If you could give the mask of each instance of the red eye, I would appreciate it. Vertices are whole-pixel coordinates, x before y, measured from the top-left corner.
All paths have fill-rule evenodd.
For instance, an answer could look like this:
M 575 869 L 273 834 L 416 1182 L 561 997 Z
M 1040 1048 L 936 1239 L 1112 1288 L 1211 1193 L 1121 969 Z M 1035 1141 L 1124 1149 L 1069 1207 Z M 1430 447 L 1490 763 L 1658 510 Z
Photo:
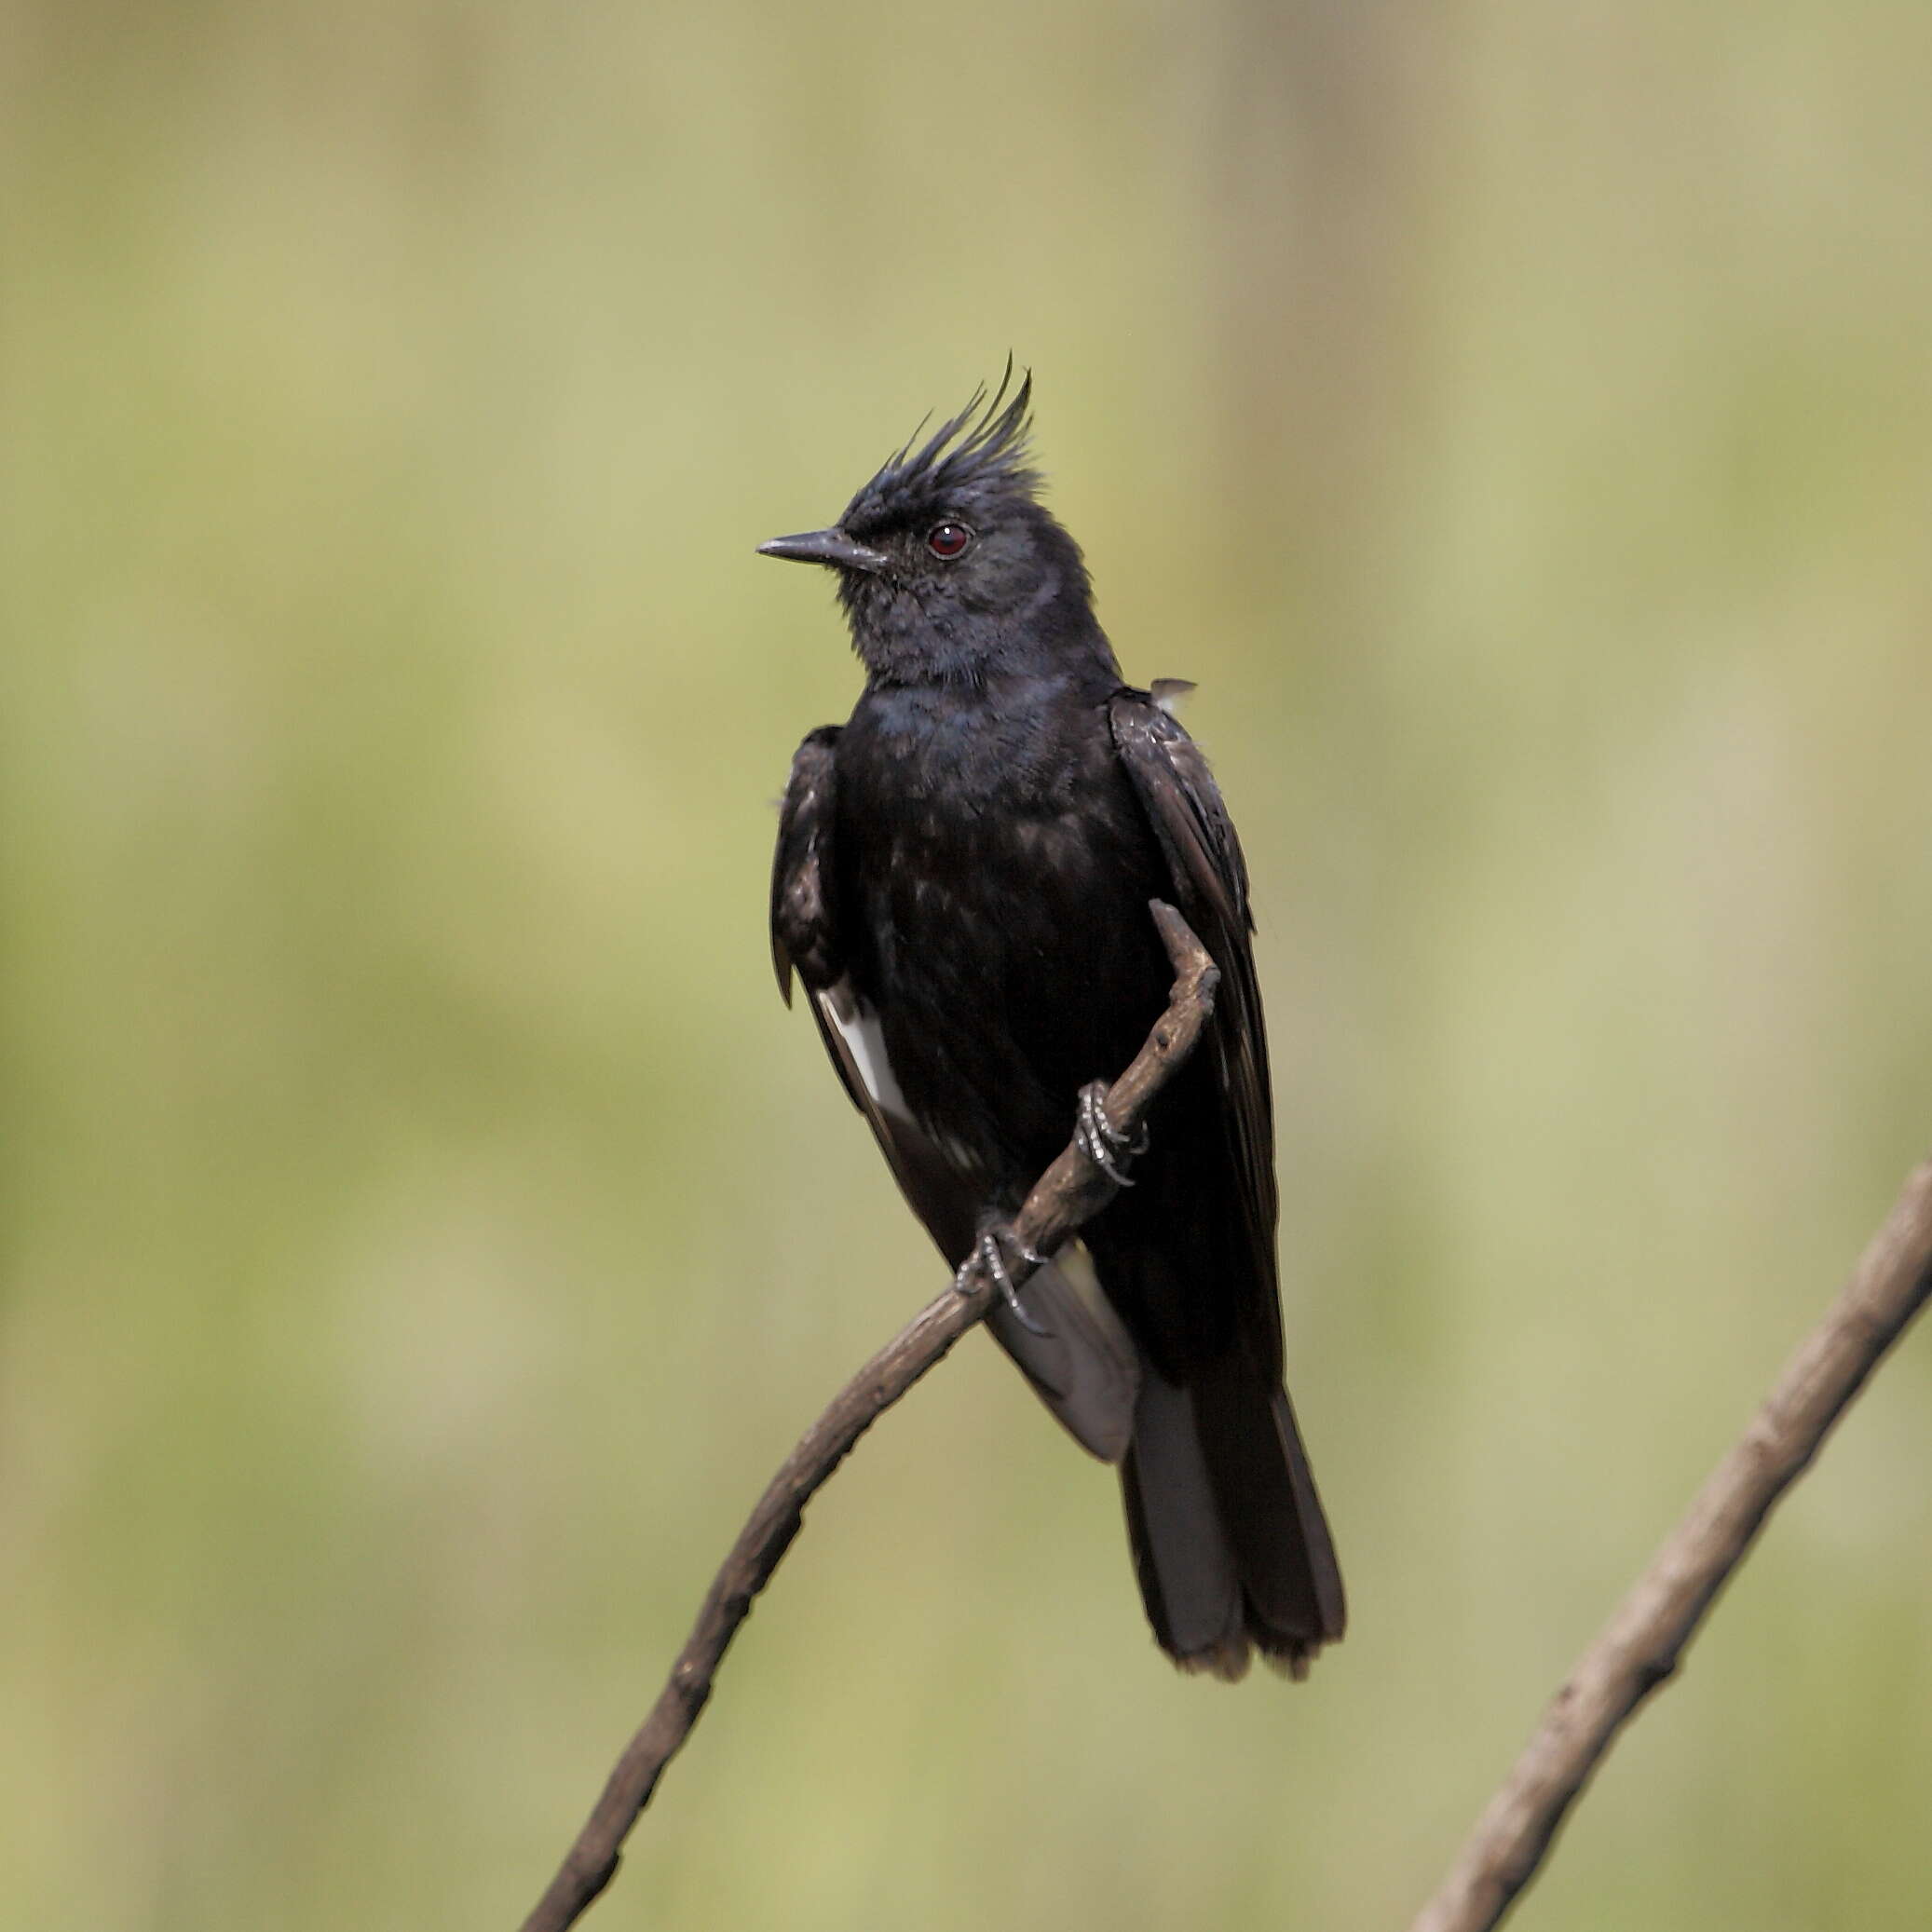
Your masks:
M 938 557 L 950 560 L 961 554 L 973 539 L 973 532 L 963 524 L 951 521 L 942 521 L 930 530 L 927 537 L 928 548 Z

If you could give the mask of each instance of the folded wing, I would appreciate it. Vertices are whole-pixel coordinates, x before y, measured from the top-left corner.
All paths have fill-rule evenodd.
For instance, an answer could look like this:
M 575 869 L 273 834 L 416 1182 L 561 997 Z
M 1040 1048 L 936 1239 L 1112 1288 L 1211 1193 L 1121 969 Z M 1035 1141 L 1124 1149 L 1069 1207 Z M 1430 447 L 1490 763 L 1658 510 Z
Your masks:
M 809 735 L 798 749 L 782 810 L 771 891 L 771 932 L 775 970 L 788 1004 L 794 972 L 805 986 L 823 1041 L 848 1095 L 866 1120 L 906 1200 L 953 1268 L 973 1251 L 983 1208 L 973 1183 L 913 1116 L 891 1067 L 879 1018 L 853 983 L 839 931 L 834 849 L 837 727 L 823 727 Z M 1095 1283 L 1085 1248 L 1076 1242 L 1031 1278 L 1022 1297 L 1028 1314 L 1043 1333 L 1033 1333 L 1002 1303 L 996 1303 L 987 1324 L 1049 1408 L 1082 1446 L 1108 1462 L 1119 1462 L 1130 1442 L 1140 1373 L 1138 1352 Z

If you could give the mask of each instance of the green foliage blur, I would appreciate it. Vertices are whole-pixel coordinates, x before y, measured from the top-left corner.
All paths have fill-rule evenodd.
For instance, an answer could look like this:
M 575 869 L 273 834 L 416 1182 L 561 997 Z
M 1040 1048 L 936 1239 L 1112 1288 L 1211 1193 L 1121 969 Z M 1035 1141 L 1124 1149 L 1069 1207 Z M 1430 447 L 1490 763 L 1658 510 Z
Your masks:
M 799 1015 L 773 996 L 763 917 L 773 804 L 801 733 L 847 711 L 859 681 L 823 581 L 754 558 L 757 539 L 830 519 L 883 454 L 1014 354 L 1037 372 L 1039 450 L 1130 675 L 1184 675 L 1252 858 L 1278 1069 L 1290 1365 L 1351 1584 L 1353 1631 L 1302 1688 L 1177 1680 L 1141 1623 L 1109 1474 L 1075 1452 L 990 1346 L 975 1339 L 876 1433 L 817 1506 L 593 1922 L 665 1928 L 1383 1928 L 1406 1924 L 1558 1681 L 1823 1303 L 1932 1134 L 1932 20 L 1924 5 L 1150 4 L 954 8 L 7 0 L 0 13 L 0 1099 L 6 1209 L 0 1371 L 0 1925 L 101 1932 L 510 1926 L 537 1895 L 687 1627 L 712 1567 L 779 1456 L 850 1368 L 944 1279 Z M 1526 1932 L 1923 1928 L 1932 1917 L 1932 1370 L 1920 1335 L 1876 1382 L 1588 1797 L 1518 1922 Z

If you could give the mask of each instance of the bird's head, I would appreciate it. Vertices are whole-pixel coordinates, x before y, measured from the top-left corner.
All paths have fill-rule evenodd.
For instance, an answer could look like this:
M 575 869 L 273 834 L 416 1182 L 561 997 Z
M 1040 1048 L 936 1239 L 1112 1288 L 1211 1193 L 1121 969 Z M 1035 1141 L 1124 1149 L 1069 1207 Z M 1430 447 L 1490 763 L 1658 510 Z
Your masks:
M 981 682 L 1003 666 L 1037 670 L 1041 648 L 1104 646 L 1092 616 L 1090 583 L 1078 547 L 1037 499 L 1041 478 L 1028 465 L 1030 374 L 1011 395 L 1012 362 L 990 400 L 983 389 L 916 450 L 910 441 L 853 497 L 836 525 L 760 545 L 762 554 L 833 567 L 856 648 L 874 681 L 894 684 Z

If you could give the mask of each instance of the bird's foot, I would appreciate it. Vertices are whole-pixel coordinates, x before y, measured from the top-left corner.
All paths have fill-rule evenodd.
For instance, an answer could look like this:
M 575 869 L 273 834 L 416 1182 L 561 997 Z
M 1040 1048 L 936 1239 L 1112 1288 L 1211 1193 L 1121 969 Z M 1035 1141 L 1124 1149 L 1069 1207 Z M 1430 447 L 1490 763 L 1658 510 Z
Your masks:
M 1043 1338 L 1051 1333 L 1027 1313 L 1019 1299 L 1019 1290 L 1012 1278 L 1002 1248 L 1002 1242 L 1010 1244 L 1016 1259 L 1034 1269 L 1044 1265 L 1047 1259 L 1024 1245 L 1009 1224 L 991 1222 L 982 1228 L 973 1250 L 955 1274 L 954 1286 L 961 1294 L 970 1291 L 969 1276 L 977 1263 L 993 1281 L 1016 1320 L 1031 1334 Z
M 1146 1128 L 1134 1137 L 1118 1133 L 1105 1113 L 1106 1082 L 1095 1082 L 1081 1089 L 1075 1140 L 1083 1153 L 1120 1188 L 1136 1184 L 1120 1163 L 1146 1153 L 1150 1143 Z

